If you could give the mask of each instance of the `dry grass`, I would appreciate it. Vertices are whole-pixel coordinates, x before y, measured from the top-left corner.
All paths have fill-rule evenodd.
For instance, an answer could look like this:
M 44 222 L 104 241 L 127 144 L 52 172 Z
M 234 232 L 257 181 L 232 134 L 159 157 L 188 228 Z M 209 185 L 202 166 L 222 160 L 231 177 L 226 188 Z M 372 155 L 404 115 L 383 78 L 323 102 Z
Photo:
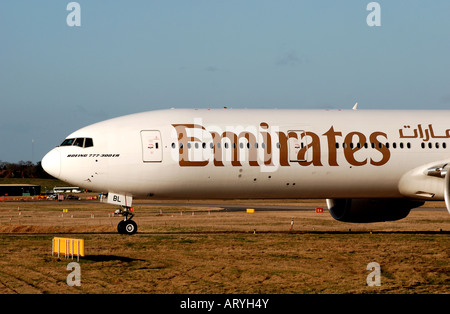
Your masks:
M 218 211 L 217 207 L 191 207 L 188 201 L 185 206 L 156 206 L 148 201 L 136 207 L 136 221 L 139 227 L 139 233 L 130 237 L 115 233 L 119 218 L 110 216 L 113 209 L 109 205 L 92 202 L 0 202 L 0 293 L 106 293 L 110 294 L 133 293 L 219 293 L 284 293 L 288 294 L 309 293 L 450 293 L 449 263 L 450 245 L 450 216 L 443 210 L 415 210 L 406 219 L 395 222 L 368 224 L 347 224 L 334 221 L 328 213 L 318 214 L 313 211 L 271 211 L 254 213 Z M 87 257 L 80 259 L 82 286 L 70 288 L 66 283 L 68 260 L 51 256 L 51 239 L 56 235 L 85 239 Z M 381 264 L 381 287 L 368 287 L 366 283 L 367 272 L 366 267 L 371 261 Z M 292 218 L 294 222 L 294 230 L 290 231 Z M 69 213 L 62 213 L 63 208 L 69 209 Z M 308 205 L 317 206 L 312 200 Z

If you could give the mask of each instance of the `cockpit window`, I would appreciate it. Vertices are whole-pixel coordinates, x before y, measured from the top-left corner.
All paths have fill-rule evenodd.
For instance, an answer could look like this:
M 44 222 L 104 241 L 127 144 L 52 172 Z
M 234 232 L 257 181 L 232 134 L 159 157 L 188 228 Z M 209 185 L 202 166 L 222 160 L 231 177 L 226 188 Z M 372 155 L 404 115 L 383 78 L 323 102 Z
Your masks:
M 93 147 L 93 139 L 91 138 L 86 138 L 84 143 L 84 147 L 86 148 L 89 147 Z
M 65 139 L 61 145 L 59 146 L 76 146 L 84 148 L 91 147 L 93 147 L 93 139 L 91 138 L 73 138 L 69 139 Z
M 84 138 L 79 138 L 75 139 L 75 140 L 73 145 L 76 146 L 80 147 L 84 147 Z
M 59 146 L 72 146 L 75 139 L 65 139 L 61 145 Z

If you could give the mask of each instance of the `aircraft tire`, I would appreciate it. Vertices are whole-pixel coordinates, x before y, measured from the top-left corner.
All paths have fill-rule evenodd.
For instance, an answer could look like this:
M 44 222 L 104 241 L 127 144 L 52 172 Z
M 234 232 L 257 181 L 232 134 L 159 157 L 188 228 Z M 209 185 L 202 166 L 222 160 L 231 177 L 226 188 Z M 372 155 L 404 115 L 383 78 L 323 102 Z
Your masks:
M 124 221 L 122 220 L 118 223 L 117 228 L 117 230 L 119 234 L 124 234 Z
M 130 220 L 125 220 L 127 221 L 121 220 L 123 221 L 120 221 L 117 227 L 119 234 L 126 234 L 131 235 L 136 233 L 137 231 L 137 225 L 134 221 Z

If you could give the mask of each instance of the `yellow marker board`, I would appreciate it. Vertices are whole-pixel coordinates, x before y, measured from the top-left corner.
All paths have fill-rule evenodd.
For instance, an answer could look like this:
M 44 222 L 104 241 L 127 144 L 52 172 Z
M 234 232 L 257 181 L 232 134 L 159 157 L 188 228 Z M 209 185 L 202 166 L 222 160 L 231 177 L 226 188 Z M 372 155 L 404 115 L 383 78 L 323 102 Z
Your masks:
M 84 239 L 79 239 L 65 238 L 55 237 L 52 241 L 52 246 L 53 246 L 52 250 L 52 254 L 63 254 L 67 257 L 74 256 L 85 256 L 84 247 Z

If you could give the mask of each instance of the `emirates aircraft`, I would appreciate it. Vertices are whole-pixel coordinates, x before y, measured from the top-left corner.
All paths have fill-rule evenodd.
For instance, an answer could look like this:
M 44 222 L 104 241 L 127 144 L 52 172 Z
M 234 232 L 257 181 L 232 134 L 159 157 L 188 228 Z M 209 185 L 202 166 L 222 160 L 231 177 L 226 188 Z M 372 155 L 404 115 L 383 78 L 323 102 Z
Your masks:
M 450 142 L 450 111 L 303 110 L 223 109 L 172 109 L 134 114 L 108 120 L 79 129 L 68 136 L 60 145 L 49 152 L 42 160 L 42 166 L 49 174 L 71 184 L 91 190 L 107 193 L 107 201 L 120 207 L 117 213 L 125 217 L 118 225 L 119 233 L 132 234 L 137 231 L 131 206 L 133 197 L 208 199 L 263 198 L 295 198 L 326 199 L 329 211 L 336 220 L 347 222 L 373 222 L 397 220 L 406 217 L 411 209 L 421 206 L 426 200 L 444 200 L 450 212 L 449 184 Z

